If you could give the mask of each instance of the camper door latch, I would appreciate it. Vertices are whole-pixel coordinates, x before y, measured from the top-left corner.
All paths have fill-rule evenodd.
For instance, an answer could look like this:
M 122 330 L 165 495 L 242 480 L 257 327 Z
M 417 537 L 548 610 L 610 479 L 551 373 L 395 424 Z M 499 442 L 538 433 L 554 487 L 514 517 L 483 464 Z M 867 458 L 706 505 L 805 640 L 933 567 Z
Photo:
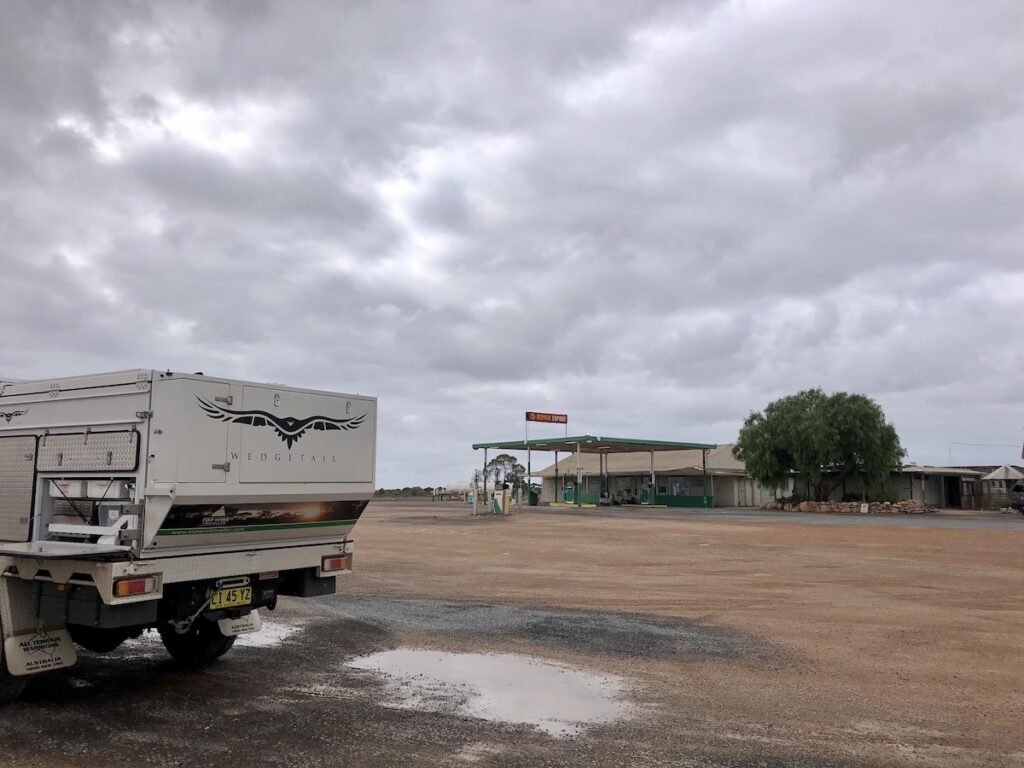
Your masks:
M 215 402 L 219 402 L 229 406 L 233 404 L 233 395 L 228 395 L 226 396 L 215 396 L 214 399 Z
M 224 463 L 219 463 L 210 465 L 212 469 L 219 469 L 229 473 L 231 465 L 229 461 Z
M 153 411 L 149 410 L 142 410 L 135 413 L 137 419 L 143 420 L 151 418 L 153 415 Z

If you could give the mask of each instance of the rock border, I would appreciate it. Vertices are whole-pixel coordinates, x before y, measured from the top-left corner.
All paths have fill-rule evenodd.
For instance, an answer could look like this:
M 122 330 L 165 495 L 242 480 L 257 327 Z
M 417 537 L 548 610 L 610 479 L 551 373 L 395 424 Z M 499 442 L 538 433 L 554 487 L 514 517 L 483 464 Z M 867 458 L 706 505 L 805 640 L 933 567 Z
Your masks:
M 773 501 L 765 504 L 763 508 L 773 510 L 800 512 L 852 514 L 862 513 L 864 504 L 860 502 L 808 501 L 803 501 L 796 503 L 787 503 L 779 501 Z M 871 502 L 866 504 L 868 514 L 921 514 L 933 511 L 926 507 L 922 500 L 906 500 L 897 502 Z

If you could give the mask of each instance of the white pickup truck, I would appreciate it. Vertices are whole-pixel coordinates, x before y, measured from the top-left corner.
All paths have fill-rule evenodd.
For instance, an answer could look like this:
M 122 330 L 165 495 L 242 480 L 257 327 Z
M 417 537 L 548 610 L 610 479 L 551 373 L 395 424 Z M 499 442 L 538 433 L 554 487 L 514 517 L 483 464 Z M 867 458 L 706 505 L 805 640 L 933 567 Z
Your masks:
M 375 489 L 376 398 L 177 373 L 135 370 L 79 377 L 0 384 L 0 702 L 17 697 L 30 675 L 68 666 L 76 662 L 75 644 L 95 652 L 107 652 L 150 627 L 157 629 L 169 654 L 185 665 L 202 665 L 228 652 L 238 634 L 260 630 L 259 608 L 273 609 L 279 596 L 313 597 L 335 593 L 337 576 L 351 571 L 353 554 L 349 534 Z

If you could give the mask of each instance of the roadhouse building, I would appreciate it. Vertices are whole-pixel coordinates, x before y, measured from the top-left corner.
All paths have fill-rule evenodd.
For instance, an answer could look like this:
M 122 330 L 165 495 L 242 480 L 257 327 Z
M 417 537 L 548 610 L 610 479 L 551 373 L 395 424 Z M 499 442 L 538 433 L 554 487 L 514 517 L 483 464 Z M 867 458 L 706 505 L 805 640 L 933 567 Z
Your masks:
M 704 467 L 702 450 L 663 451 L 653 455 L 654 495 L 650 494 L 652 467 L 647 453 L 621 453 L 604 457 L 607 480 L 603 479 L 598 455 L 585 453 L 580 456 L 582 483 L 580 502 L 587 504 L 598 503 L 604 481 L 610 502 L 616 504 L 646 503 L 672 507 L 759 507 L 772 500 L 793 495 L 810 498 L 810 488 L 799 475 L 795 475 L 786 489 L 775 492 L 767 491 L 747 473 L 744 463 L 732 455 L 733 444 L 721 444 L 707 451 L 707 461 Z M 926 466 L 911 463 L 892 473 L 885 490 L 895 500 L 922 500 L 928 507 L 969 508 L 991 507 L 995 503 L 982 496 L 981 481 L 984 474 L 979 468 Z M 568 455 L 557 463 L 532 474 L 542 479 L 540 503 L 571 503 L 575 502 L 576 456 Z M 855 481 L 837 485 L 830 496 L 831 501 L 862 498 L 863 490 Z
M 704 463 L 704 451 L 699 449 L 664 451 L 653 454 L 654 495 L 652 500 L 649 493 L 652 471 L 651 457 L 646 453 L 618 453 L 605 456 L 608 495 L 611 502 L 619 504 L 648 503 L 673 507 L 757 507 L 776 498 L 746 474 L 744 464 L 732 455 L 733 444 L 722 444 L 708 450 L 706 467 Z M 533 475 L 542 478 L 541 503 L 574 501 L 577 467 L 575 455 L 571 455 Z M 599 454 L 583 453 L 580 457 L 583 478 L 580 500 L 584 503 L 598 503 L 603 483 Z

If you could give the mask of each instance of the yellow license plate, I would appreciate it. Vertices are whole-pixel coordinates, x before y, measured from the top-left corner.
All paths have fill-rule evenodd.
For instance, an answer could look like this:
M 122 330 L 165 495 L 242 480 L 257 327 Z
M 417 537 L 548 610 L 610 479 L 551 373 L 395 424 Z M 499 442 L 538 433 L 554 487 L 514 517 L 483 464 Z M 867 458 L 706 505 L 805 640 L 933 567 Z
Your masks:
M 221 589 L 216 591 L 211 595 L 210 606 L 210 610 L 216 610 L 249 605 L 252 601 L 252 587 L 241 587 Z

